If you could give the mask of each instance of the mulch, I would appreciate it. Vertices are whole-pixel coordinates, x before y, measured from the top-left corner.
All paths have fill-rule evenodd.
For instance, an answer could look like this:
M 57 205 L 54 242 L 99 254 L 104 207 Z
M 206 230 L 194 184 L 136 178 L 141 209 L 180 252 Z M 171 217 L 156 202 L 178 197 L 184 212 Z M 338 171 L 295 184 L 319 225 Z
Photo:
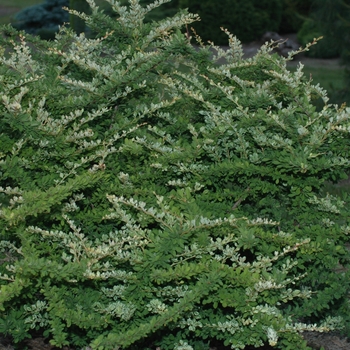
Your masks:
M 342 336 L 335 333 L 326 333 L 308 332 L 304 332 L 303 336 L 307 343 L 312 349 L 316 350 L 320 350 L 321 348 L 325 350 L 350 350 L 350 339 Z M 79 350 L 68 347 L 64 347 L 60 349 L 51 345 L 48 340 L 41 337 L 30 339 L 24 342 L 21 346 L 17 346 L 16 349 L 41 350 Z M 2 338 L 0 336 L 0 350 L 14 350 L 15 348 L 11 343 L 10 339 Z M 255 350 L 272 350 L 276 349 L 276 347 L 266 346 Z M 210 350 L 227 350 L 227 347 L 222 348 L 218 347 L 215 347 Z M 92 350 L 88 347 L 83 350 Z M 250 347 L 245 350 L 254 350 Z

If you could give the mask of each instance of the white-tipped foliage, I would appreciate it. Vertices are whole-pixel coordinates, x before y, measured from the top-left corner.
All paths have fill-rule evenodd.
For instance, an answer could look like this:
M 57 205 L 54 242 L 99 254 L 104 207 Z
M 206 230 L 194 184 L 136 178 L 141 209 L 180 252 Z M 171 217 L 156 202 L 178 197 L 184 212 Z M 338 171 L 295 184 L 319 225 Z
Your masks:
M 111 18 L 101 13 L 94 0 L 87 0 L 92 10 L 90 15 L 69 11 L 84 19 L 95 37 L 77 35 L 63 26 L 54 41 L 48 43 L 5 29 L 12 38 L 1 37 L 0 80 L 0 146 L 0 259 L 0 331 L 19 341 L 41 331 L 56 346 L 90 347 L 94 349 L 135 349 L 152 348 L 188 350 L 216 341 L 236 349 L 267 344 L 288 348 L 307 349 L 299 334 L 305 331 L 325 331 L 340 328 L 348 312 L 349 260 L 345 245 L 349 236 L 348 209 L 342 199 L 321 193 L 325 182 L 339 180 L 350 167 L 348 153 L 350 116 L 348 108 L 329 105 L 326 92 L 304 77 L 302 64 L 293 74 L 287 68 L 287 59 L 273 56 L 274 43 L 264 45 L 255 57 L 245 60 L 240 41 L 227 31 L 229 47 L 226 51 L 212 44 L 206 47 L 197 35 L 199 49 L 195 50 L 181 30 L 199 17 L 185 12 L 157 23 L 144 23 L 147 13 L 168 0 L 156 1 L 144 8 L 138 0 L 130 0 L 125 6 L 121 1 L 108 0 L 117 18 Z M 322 98 L 324 105 L 320 111 L 313 104 L 315 97 Z M 211 50 L 216 54 L 208 60 Z M 337 273 L 340 264 L 344 272 Z M 214 64 L 220 59 L 227 63 Z

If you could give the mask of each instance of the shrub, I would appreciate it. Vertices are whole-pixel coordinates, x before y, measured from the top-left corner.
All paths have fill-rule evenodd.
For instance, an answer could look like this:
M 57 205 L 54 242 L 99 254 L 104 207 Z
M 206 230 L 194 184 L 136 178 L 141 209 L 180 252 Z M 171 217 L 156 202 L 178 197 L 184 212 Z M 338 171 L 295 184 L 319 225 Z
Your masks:
M 283 0 L 283 10 L 282 17 L 278 33 L 295 33 L 299 31 L 305 19 L 309 16 L 312 6 L 313 0 Z M 312 41 L 308 41 L 308 43 Z
M 318 42 L 318 44 L 310 48 L 310 49 L 306 54 L 307 56 L 317 58 L 332 58 L 339 57 L 340 53 L 339 46 L 334 40 L 333 37 L 326 33 L 321 41 Z M 302 26 L 298 32 L 298 40 L 302 45 L 306 45 L 307 43 L 311 42 L 316 38 L 322 37 L 323 33 L 318 24 L 315 20 L 310 18 L 305 20 Z
M 62 27 L 54 42 L 44 42 L 37 38 L 20 34 L 7 26 L 0 38 L 3 52 L 0 68 L 2 102 L 0 126 L 0 203 L 1 255 L 0 332 L 12 336 L 17 343 L 35 333 L 43 334 L 53 345 L 90 346 L 94 349 L 179 349 L 208 348 L 213 339 L 238 350 L 250 344 L 257 347 L 267 343 L 282 349 L 307 349 L 299 333 L 304 330 L 325 331 L 341 326 L 340 314 L 348 315 L 349 261 L 345 245 L 349 231 L 348 210 L 338 198 L 319 194 L 326 180 L 338 181 L 350 166 L 348 158 L 348 109 L 328 105 L 326 93 L 303 77 L 302 66 L 293 74 L 286 69 L 286 59 L 271 54 L 272 47 L 265 46 L 253 59 L 243 60 L 240 42 L 229 34 L 230 51 L 225 52 L 217 47 L 218 56 L 211 62 L 209 46 L 195 51 L 181 31 L 182 27 L 196 20 L 196 16 L 181 12 L 173 18 L 153 23 L 144 23 L 145 13 L 163 2 L 156 2 L 146 10 L 135 0 L 127 8 L 109 0 L 119 20 L 114 20 L 99 12 L 93 1 L 89 0 L 92 12 L 81 16 L 97 37 L 91 40 Z M 321 96 L 325 107 L 317 113 L 312 100 Z M 214 61 L 222 55 L 228 63 L 218 67 Z M 336 273 L 340 263 L 346 272 Z
M 280 25 L 282 14 L 282 0 L 267 1 L 255 0 L 228 0 L 220 1 L 220 5 L 210 0 L 180 0 L 180 7 L 184 8 L 188 8 L 190 12 L 199 14 L 201 18 L 200 22 L 194 24 L 194 28 L 205 41 L 209 40 L 213 41 L 218 45 L 227 45 L 227 39 L 219 28 L 222 27 L 227 28 L 232 32 L 243 42 L 249 42 L 255 40 L 259 40 L 266 31 L 277 31 Z
M 68 12 L 62 9 L 64 6 L 68 6 L 70 0 L 45 0 L 44 3 L 28 7 L 19 12 L 15 17 L 15 27 L 21 30 L 24 30 L 28 33 L 39 35 L 44 39 L 52 39 L 58 30 L 59 26 L 66 22 L 68 22 L 69 18 Z
M 342 57 L 345 62 L 348 50 L 348 45 L 350 33 L 349 29 L 350 11 L 349 5 L 347 1 L 339 0 L 314 0 L 312 6 L 309 20 L 305 22 L 298 35 L 305 41 L 309 39 L 309 36 L 315 33 L 319 36 L 324 36 L 324 40 L 309 52 L 314 56 L 313 57 L 325 58 L 336 57 Z

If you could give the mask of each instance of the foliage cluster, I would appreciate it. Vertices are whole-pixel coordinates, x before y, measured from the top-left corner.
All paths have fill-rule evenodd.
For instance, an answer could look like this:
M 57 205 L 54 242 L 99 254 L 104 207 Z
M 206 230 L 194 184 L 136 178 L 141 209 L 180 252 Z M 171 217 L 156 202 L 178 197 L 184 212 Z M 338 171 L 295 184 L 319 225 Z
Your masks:
M 19 342 L 39 331 L 54 345 L 90 346 L 94 349 L 170 349 L 187 350 L 205 348 L 214 340 L 237 349 L 268 344 L 287 350 L 307 348 L 300 335 L 303 330 L 324 331 L 340 327 L 349 315 L 349 254 L 345 248 L 350 230 L 348 208 L 339 198 L 321 194 L 325 181 L 338 181 L 349 169 L 349 109 L 328 104 L 327 93 L 304 77 L 302 66 L 292 73 L 286 69 L 288 59 L 272 55 L 273 45 L 265 46 L 252 59 L 244 59 L 240 41 L 225 30 L 231 48 L 227 51 L 201 44 L 196 51 L 181 30 L 199 18 L 182 10 L 173 17 L 152 23 L 145 21 L 146 13 L 168 1 L 156 1 L 144 8 L 138 0 L 130 0 L 127 7 L 115 0 L 108 0 L 116 19 L 101 13 L 93 0 L 89 0 L 91 15 L 70 11 L 84 19 L 97 38 L 91 39 L 63 27 L 53 42 L 43 41 L 33 36 L 20 34 L 10 27 L 2 27 L 0 70 L 1 88 L 0 151 L 0 259 L 0 332 Z M 325 106 L 318 112 L 312 101 L 322 97 Z M 225 65 L 216 65 L 217 59 L 226 59 Z

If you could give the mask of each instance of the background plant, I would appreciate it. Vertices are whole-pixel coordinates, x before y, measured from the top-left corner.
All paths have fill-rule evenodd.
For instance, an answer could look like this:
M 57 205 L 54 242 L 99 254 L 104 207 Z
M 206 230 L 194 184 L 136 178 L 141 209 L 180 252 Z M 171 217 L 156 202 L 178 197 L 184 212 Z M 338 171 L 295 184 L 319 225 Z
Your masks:
M 295 33 L 299 31 L 305 19 L 309 16 L 312 4 L 312 0 L 284 0 L 283 7 L 282 19 L 280 24 L 279 33 Z
M 349 168 L 348 143 L 349 114 L 347 109 L 328 105 L 326 93 L 303 77 L 302 66 L 293 74 L 286 69 L 286 59 L 272 55 L 266 46 L 253 59 L 243 60 L 240 42 L 228 33 L 230 49 L 227 53 L 216 47 L 218 55 L 211 62 L 209 46 L 195 51 L 181 30 L 198 18 L 182 11 L 173 18 L 145 24 L 146 13 L 163 2 L 157 2 L 145 9 L 135 0 L 127 6 L 109 0 L 118 20 L 102 14 L 91 0 L 91 15 L 80 14 L 97 38 L 90 39 L 63 28 L 54 42 L 45 42 L 33 37 L 20 35 L 10 27 L 3 28 L 8 37 L 2 37 L 3 57 L 1 61 L 2 92 L 1 147 L 1 240 L 2 255 L 0 332 L 11 335 L 17 343 L 36 331 L 51 339 L 53 345 L 91 346 L 95 349 L 139 348 L 186 349 L 208 346 L 213 339 L 237 349 L 250 345 L 260 346 L 266 343 L 285 349 L 307 348 L 298 333 L 303 330 L 325 331 L 342 325 L 339 315 L 348 315 L 348 253 L 345 248 L 348 231 L 348 210 L 338 198 L 320 195 L 325 181 L 338 181 Z M 319 113 L 312 103 L 317 96 L 324 99 L 324 108 Z M 214 61 L 222 55 L 228 63 L 218 67 Z M 341 274 L 334 271 L 340 264 L 345 268 Z
M 78 17 L 74 15 L 71 15 L 69 19 L 70 19 L 70 25 L 77 34 L 81 33 L 85 31 L 85 24 L 84 20 L 83 20 Z M 69 8 L 72 9 L 77 10 L 75 11 L 86 13 L 90 8 L 86 0 L 70 0 L 69 3 Z
M 35 5 L 25 8 L 15 15 L 15 24 L 16 28 L 27 31 L 27 33 L 40 35 L 44 39 L 53 39 L 55 34 L 58 30 L 59 26 L 66 22 L 68 22 L 69 18 L 67 11 L 63 10 L 63 6 L 68 6 L 70 0 L 46 0 L 41 4 Z
M 324 36 L 319 44 L 312 48 L 307 54 L 313 57 L 323 58 L 340 57 L 342 63 L 346 69 L 346 73 L 344 76 L 344 88 L 340 89 L 334 89 L 331 94 L 332 100 L 340 104 L 349 101 L 349 76 L 348 72 L 349 62 L 349 56 L 348 45 L 350 32 L 349 31 L 350 5 L 349 1 L 338 0 L 334 1 L 323 1 L 313 0 L 309 17 L 304 23 L 298 34 L 298 38 L 303 45 L 313 37 Z
M 324 36 L 323 40 L 316 46 L 310 49 L 308 54 L 313 57 L 325 58 L 332 57 L 338 57 L 345 54 L 348 41 L 349 41 L 349 31 L 348 29 L 350 2 L 345 0 L 327 1 L 313 0 L 310 12 L 309 19 L 306 21 L 298 34 L 299 40 L 304 44 L 310 41 L 310 36 L 315 35 L 314 37 Z
M 224 34 L 220 31 L 220 27 L 228 28 L 232 32 L 243 42 L 249 42 L 260 38 L 267 31 L 278 31 L 282 16 L 282 1 L 278 0 L 268 1 L 257 1 L 253 0 L 245 1 L 240 1 L 226 0 L 221 2 L 219 7 L 215 2 L 207 0 L 202 1 L 196 0 L 180 0 L 180 7 L 187 8 L 194 13 L 200 13 L 201 21 L 193 25 L 204 41 L 210 40 L 215 42 L 218 45 L 227 45 L 227 40 Z

